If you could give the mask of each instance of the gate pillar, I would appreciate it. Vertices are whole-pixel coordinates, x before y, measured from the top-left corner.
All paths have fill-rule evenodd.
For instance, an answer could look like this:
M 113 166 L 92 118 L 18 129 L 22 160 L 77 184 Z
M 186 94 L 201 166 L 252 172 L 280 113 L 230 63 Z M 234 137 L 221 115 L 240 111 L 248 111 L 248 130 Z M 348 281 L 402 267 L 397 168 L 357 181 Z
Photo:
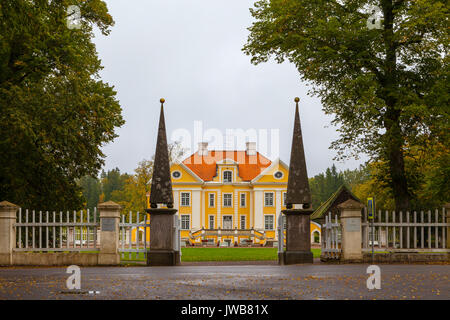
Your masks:
M 309 263 L 313 263 L 313 254 L 311 251 L 310 226 L 310 216 L 314 210 L 302 209 L 286 209 L 281 212 L 286 216 L 286 251 L 279 253 L 279 264 L 290 264 Z
M 100 249 L 98 257 L 98 265 L 120 265 L 119 242 L 119 223 L 121 206 L 113 201 L 109 201 L 104 203 L 99 204 L 98 207 L 100 214 Z
M 313 255 L 311 251 L 310 226 L 310 216 L 313 212 L 311 205 L 311 197 L 308 179 L 303 143 L 298 104 L 300 100 L 297 96 L 294 100 L 296 104 L 291 152 L 289 168 L 288 183 L 286 199 L 286 209 L 281 212 L 286 215 L 286 252 L 279 252 L 279 264 L 313 263 Z
M 352 261 L 356 262 L 361 261 L 363 257 L 362 252 L 361 219 L 361 210 L 365 206 L 359 202 L 352 199 L 350 199 L 342 203 L 337 206 L 340 211 L 340 217 L 342 225 L 342 239 L 341 243 L 342 249 L 342 259 L 348 261 Z
M 163 106 L 165 99 L 160 99 L 161 105 L 158 131 L 153 172 L 151 183 L 150 196 L 150 208 L 145 211 L 150 214 L 150 248 L 147 257 L 147 265 L 154 266 L 172 266 L 180 264 L 180 248 L 178 248 L 178 241 L 176 241 L 178 232 L 175 223 L 174 215 L 178 211 L 173 208 L 173 195 L 170 170 L 169 154 L 168 149 L 165 125 L 164 110 Z
M 174 235 L 176 229 L 174 216 L 177 210 L 172 208 L 152 208 L 146 210 L 150 215 L 150 249 L 147 255 L 147 265 L 154 266 L 172 266 L 180 264 L 180 256 L 179 251 L 175 250 L 177 246 Z
M 13 265 L 12 254 L 14 249 L 16 245 L 16 237 L 15 233 L 14 224 L 16 222 L 16 218 L 17 210 L 20 208 L 16 205 L 6 201 L 2 201 L 0 204 L 0 265 Z
M 450 223 L 450 203 L 446 203 L 444 207 L 445 207 L 446 213 L 446 222 L 447 224 Z M 447 226 L 446 231 L 446 248 L 449 249 L 450 249 L 450 226 Z

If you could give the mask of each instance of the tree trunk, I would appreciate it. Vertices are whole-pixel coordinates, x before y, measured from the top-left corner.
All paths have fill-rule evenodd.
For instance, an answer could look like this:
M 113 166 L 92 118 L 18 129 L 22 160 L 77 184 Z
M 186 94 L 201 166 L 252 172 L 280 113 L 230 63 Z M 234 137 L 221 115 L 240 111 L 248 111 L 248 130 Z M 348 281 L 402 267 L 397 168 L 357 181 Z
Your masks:
M 389 162 L 390 184 L 392 189 L 397 213 L 402 211 L 402 218 L 406 223 L 406 211 L 410 210 L 410 197 L 405 170 L 403 153 L 404 139 L 401 131 L 400 120 L 401 111 L 396 106 L 398 102 L 397 94 L 398 86 L 396 52 L 396 46 L 394 38 L 394 9 L 392 0 L 382 0 L 381 2 L 384 18 L 384 30 L 383 37 L 386 50 L 386 57 L 384 63 L 384 79 L 382 79 L 383 88 L 382 93 L 383 98 L 386 103 L 386 111 L 384 121 L 386 142 L 385 156 Z M 403 233 L 402 240 L 404 249 L 407 247 L 407 233 L 405 227 Z
M 410 195 L 408 191 L 408 187 L 404 164 L 403 146 L 404 142 L 401 132 L 399 121 L 399 111 L 388 108 L 388 112 L 386 114 L 387 119 L 385 121 L 387 144 L 386 155 L 389 163 L 390 183 L 393 193 L 395 204 L 396 212 L 401 212 L 403 222 L 407 222 L 407 211 L 410 210 Z M 407 241 L 408 243 L 406 228 L 403 228 L 402 240 L 403 248 L 407 248 Z
M 386 111 L 384 120 L 386 143 L 385 155 L 389 164 L 390 177 L 391 185 L 395 202 L 396 210 L 404 212 L 410 209 L 410 196 L 408 191 L 407 180 L 405 172 L 403 151 L 404 141 L 401 130 L 400 123 L 400 109 L 396 108 L 397 102 L 397 90 L 398 90 L 396 62 L 396 49 L 393 31 L 394 13 L 392 0 L 382 0 L 381 2 L 384 18 L 384 32 L 383 36 L 386 49 L 386 56 L 384 66 L 384 77 L 382 81 L 383 88 L 382 93 L 382 97 L 386 104 Z

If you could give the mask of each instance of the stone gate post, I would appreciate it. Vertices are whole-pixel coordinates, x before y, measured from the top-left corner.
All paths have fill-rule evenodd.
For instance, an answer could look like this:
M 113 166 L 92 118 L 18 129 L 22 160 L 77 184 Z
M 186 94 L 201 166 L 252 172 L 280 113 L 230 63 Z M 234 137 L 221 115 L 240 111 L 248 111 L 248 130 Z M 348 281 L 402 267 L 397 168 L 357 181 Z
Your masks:
M 14 228 L 14 224 L 16 220 L 18 206 L 7 201 L 2 201 L 0 204 L 0 265 L 13 265 L 12 256 L 13 250 L 15 246 L 16 237 Z
M 98 260 L 98 265 L 120 265 L 120 255 L 118 251 L 119 245 L 119 228 L 120 212 L 121 206 L 112 201 L 110 201 L 99 204 L 98 207 L 100 214 L 100 250 Z
M 446 203 L 444 206 L 446 211 L 446 223 L 450 223 L 450 203 Z M 449 249 L 450 249 L 450 226 L 447 226 L 446 231 L 446 248 Z
M 361 220 L 361 209 L 365 207 L 363 204 L 352 199 L 350 199 L 336 206 L 340 209 L 340 217 L 342 225 L 342 240 L 341 242 L 342 256 L 341 260 L 353 261 L 357 262 L 363 259 L 362 251 Z

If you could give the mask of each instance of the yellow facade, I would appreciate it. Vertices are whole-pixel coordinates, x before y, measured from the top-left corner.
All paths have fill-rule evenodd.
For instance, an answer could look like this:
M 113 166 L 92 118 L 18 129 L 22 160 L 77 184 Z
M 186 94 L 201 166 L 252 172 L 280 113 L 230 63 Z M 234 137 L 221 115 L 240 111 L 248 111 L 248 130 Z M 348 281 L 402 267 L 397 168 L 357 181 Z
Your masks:
M 171 171 L 174 199 L 174 207 L 178 210 L 177 214 L 181 220 L 182 228 L 181 239 L 194 245 L 207 242 L 211 245 L 228 245 L 241 244 L 246 240 L 253 244 L 265 245 L 269 241 L 277 241 L 278 237 L 277 233 L 278 221 L 281 210 L 285 209 L 284 202 L 288 178 L 288 166 L 280 160 L 273 161 L 264 168 L 252 180 L 242 180 L 243 170 L 247 168 L 233 159 L 226 158 L 216 162 L 214 176 L 204 179 L 187 165 L 183 162 L 171 165 Z M 311 234 L 316 231 L 320 232 L 320 226 L 311 222 Z M 199 172 L 203 174 L 201 166 L 190 166 Z

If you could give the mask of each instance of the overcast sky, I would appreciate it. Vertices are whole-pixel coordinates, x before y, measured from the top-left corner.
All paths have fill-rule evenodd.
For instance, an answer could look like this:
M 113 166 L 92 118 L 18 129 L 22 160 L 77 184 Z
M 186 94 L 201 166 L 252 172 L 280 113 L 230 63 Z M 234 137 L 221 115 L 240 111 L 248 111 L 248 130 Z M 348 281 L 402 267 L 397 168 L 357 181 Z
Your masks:
M 101 73 L 102 79 L 115 87 L 126 124 L 117 130 L 119 137 L 103 148 L 106 155 L 105 169 L 119 168 L 123 172 L 132 173 L 140 160 L 151 158 L 154 153 L 159 114 L 159 99 L 164 96 L 167 134 L 168 138 L 184 129 L 194 138 L 194 128 L 196 121 L 201 121 L 203 130 L 216 129 L 225 135 L 227 129 L 244 129 L 267 130 L 269 139 L 271 130 L 279 130 L 279 146 L 270 151 L 270 140 L 266 140 L 269 146 L 266 155 L 272 159 L 278 148 L 280 159 L 289 164 L 295 106 L 294 97 L 300 97 L 300 112 L 308 174 L 312 176 L 321 172 L 332 165 L 336 152 L 329 149 L 330 143 L 338 137 L 336 130 L 330 123 L 333 117 L 325 115 L 319 99 L 307 96 L 307 87 L 292 64 L 271 62 L 255 66 L 250 63 L 250 57 L 243 54 L 241 50 L 247 39 L 249 27 L 253 20 L 249 11 L 255 1 L 243 0 L 106 0 L 108 8 L 116 23 L 110 35 L 106 37 L 97 32 L 95 41 L 104 69 Z M 339 170 L 356 168 L 363 161 L 334 162 Z M 236 148 L 243 150 L 246 146 L 242 143 Z M 193 152 L 198 146 L 192 141 Z

